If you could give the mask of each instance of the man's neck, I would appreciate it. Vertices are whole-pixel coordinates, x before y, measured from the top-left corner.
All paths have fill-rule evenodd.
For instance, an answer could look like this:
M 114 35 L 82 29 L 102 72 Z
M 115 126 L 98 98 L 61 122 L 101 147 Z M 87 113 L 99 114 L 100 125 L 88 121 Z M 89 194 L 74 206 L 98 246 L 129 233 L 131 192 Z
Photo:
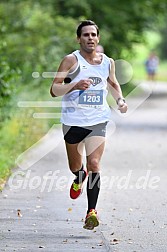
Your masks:
M 91 52 L 87 52 L 80 49 L 80 53 L 81 55 L 89 64 L 96 65 L 100 64 L 102 61 L 102 55 L 100 53 L 96 53 L 96 52 L 95 50 Z

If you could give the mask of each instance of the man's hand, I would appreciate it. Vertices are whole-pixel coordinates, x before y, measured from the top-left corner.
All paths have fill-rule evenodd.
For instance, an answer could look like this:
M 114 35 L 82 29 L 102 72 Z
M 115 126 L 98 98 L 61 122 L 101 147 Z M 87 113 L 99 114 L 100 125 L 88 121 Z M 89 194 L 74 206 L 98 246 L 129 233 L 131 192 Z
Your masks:
M 128 107 L 124 99 L 122 98 L 120 98 L 117 100 L 118 110 L 120 110 L 121 113 L 126 113 L 128 108 Z
M 88 89 L 93 82 L 93 80 L 89 79 L 82 79 L 84 80 L 80 80 L 75 86 L 75 89 L 81 90 L 85 90 Z

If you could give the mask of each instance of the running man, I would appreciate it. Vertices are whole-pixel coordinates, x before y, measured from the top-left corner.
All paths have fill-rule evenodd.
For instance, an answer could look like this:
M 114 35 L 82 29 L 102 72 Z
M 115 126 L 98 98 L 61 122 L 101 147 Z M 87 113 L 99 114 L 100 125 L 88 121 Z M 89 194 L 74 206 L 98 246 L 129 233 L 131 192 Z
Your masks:
M 124 98 L 119 84 L 115 76 L 115 69 L 114 60 L 106 56 L 105 54 L 96 52 L 96 48 L 100 38 L 98 26 L 91 20 L 85 20 L 80 23 L 77 29 L 77 40 L 80 46 L 80 49 L 73 52 L 73 53 L 66 55 L 61 62 L 56 75 L 53 81 L 50 91 L 52 97 L 63 96 L 62 101 L 62 112 L 61 119 L 69 166 L 70 170 L 75 176 L 70 189 L 70 196 L 72 199 L 76 199 L 82 194 L 83 184 L 87 176 L 87 196 L 88 206 L 84 226 L 85 229 L 92 230 L 99 225 L 99 223 L 96 208 L 100 187 L 100 161 L 104 150 L 105 140 L 106 126 L 112 116 L 111 111 L 107 103 L 106 99 L 109 87 L 113 97 L 115 100 L 121 113 L 125 113 L 127 110 L 127 105 Z M 85 148 L 86 154 L 86 165 L 83 164 L 83 148 Z

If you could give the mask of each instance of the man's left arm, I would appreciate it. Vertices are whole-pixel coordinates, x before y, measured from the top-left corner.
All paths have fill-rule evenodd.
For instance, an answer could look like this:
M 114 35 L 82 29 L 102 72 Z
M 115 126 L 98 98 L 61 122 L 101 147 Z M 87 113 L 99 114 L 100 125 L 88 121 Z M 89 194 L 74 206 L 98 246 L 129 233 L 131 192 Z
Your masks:
M 108 81 L 108 86 L 111 93 L 114 99 L 115 99 L 118 106 L 118 110 L 119 109 L 121 113 L 126 113 L 128 108 L 128 107 L 124 98 L 122 92 L 120 85 L 118 82 L 117 78 L 116 80 L 115 69 L 115 64 L 113 59 L 109 59 L 111 60 L 111 67 L 109 76 Z

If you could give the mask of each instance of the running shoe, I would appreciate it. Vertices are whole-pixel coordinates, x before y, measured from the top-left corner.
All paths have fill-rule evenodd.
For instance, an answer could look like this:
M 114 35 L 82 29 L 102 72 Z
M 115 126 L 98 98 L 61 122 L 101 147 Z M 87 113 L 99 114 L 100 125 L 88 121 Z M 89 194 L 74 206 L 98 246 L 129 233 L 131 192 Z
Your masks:
M 87 173 L 84 169 L 85 174 L 83 180 L 83 182 L 78 184 L 75 182 L 75 179 L 73 182 L 70 189 L 70 195 L 71 199 L 76 199 L 82 194 L 83 188 L 83 184 L 86 178 L 87 174 Z
M 82 227 L 85 229 L 92 230 L 99 225 L 99 221 L 97 215 L 97 211 L 95 209 L 91 209 L 87 215 L 86 216 L 85 221 L 85 225 Z

